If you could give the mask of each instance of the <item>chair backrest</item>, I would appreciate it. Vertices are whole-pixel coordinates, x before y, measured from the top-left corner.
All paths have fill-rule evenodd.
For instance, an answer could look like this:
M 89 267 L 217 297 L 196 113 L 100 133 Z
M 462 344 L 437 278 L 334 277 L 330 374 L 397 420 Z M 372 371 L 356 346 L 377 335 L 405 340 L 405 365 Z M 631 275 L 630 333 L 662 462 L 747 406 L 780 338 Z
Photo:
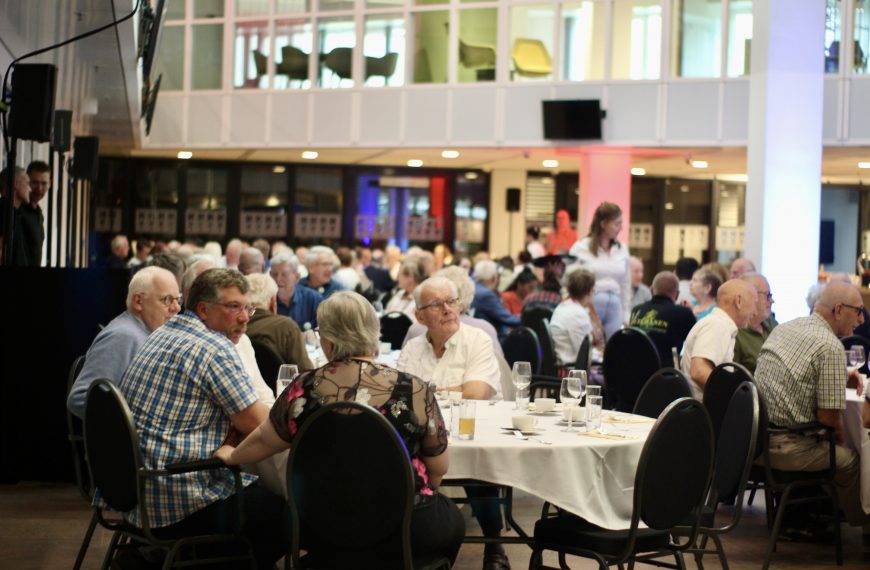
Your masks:
M 715 498 L 742 497 L 755 455 L 760 409 L 758 390 L 752 382 L 744 381 L 735 390 L 724 415 L 719 436 L 716 440 L 716 449 L 714 482 Z M 735 502 L 735 518 L 739 517 L 739 511 L 742 505 L 742 499 Z
M 574 365 L 574 369 L 588 371 L 591 366 L 591 345 L 592 339 L 591 335 L 587 335 L 582 342 Z
M 282 357 L 269 345 L 257 339 L 251 338 L 251 343 L 253 347 L 258 368 L 266 384 L 275 392 L 278 373 L 281 366 L 286 363 Z
M 647 380 L 662 367 L 658 351 L 644 331 L 636 328 L 623 328 L 615 332 L 608 341 L 605 347 L 602 367 L 604 376 L 605 396 L 609 406 L 620 411 L 631 411 L 640 392 Z
M 541 375 L 554 377 L 558 375 L 556 361 L 555 348 L 552 339 L 552 334 L 549 322 L 549 319 L 552 315 L 552 310 L 546 307 L 539 306 L 523 312 L 522 325 L 527 327 L 534 331 L 537 336 L 540 347 L 541 360 L 537 371 Z
M 398 53 L 392 52 L 380 57 L 365 57 L 365 73 L 367 78 L 374 76 L 384 77 L 385 80 L 392 76 L 395 71 L 398 59 Z
M 352 76 L 352 58 L 353 48 L 347 47 L 336 47 L 324 59 L 325 66 L 331 70 L 342 79 L 350 79 Z
M 282 48 L 282 61 L 276 65 L 276 72 L 286 74 L 291 79 L 304 80 L 308 78 L 308 74 L 309 54 L 294 46 L 287 45 Z
M 496 53 L 494 47 L 483 45 L 477 45 L 466 43 L 460 37 L 459 42 L 459 59 L 461 64 L 465 67 L 470 69 L 488 67 L 494 67 L 496 60 Z
M 656 347 L 658 349 L 660 360 L 662 365 L 669 365 L 673 362 L 672 353 L 673 348 L 671 345 L 665 332 L 658 330 L 644 330 L 644 331 Z M 679 367 L 678 363 L 675 367 Z
M 519 326 L 512 330 L 504 340 L 502 344 L 503 351 L 508 365 L 512 368 L 514 363 L 518 361 L 526 361 L 530 362 L 533 375 L 538 373 L 542 357 L 541 350 L 537 334 L 530 328 L 523 326 Z
M 525 75 L 533 77 L 537 77 L 549 75 L 552 71 L 552 60 L 546 47 L 541 40 L 529 38 L 517 38 L 512 47 L 512 57 L 517 73 L 521 75 Z
M 708 378 L 707 383 L 704 389 L 703 402 L 711 418 L 717 440 L 721 431 L 722 422 L 733 395 L 739 386 L 744 382 L 753 382 L 753 378 L 750 372 L 740 364 L 734 363 L 723 363 L 715 367 Z
M 657 418 L 672 402 L 680 398 L 692 397 L 692 391 L 688 379 L 682 371 L 672 368 L 661 368 L 645 384 L 638 396 L 633 409 L 633 413 L 653 418 Z
M 70 443 L 77 486 L 82 497 L 89 501 L 92 488 L 87 468 L 83 440 L 83 427 L 82 420 L 73 414 L 66 407 L 66 413 L 68 433 L 68 438 Z M 85 356 L 81 355 L 74 360 L 69 370 L 67 381 L 67 397 L 70 392 L 85 363 Z
M 409 544 L 410 522 L 414 489 L 411 460 L 403 442 L 389 421 L 372 408 L 352 402 L 336 402 L 316 411 L 302 426 L 292 445 L 287 466 L 288 494 L 292 520 L 294 562 L 298 554 L 298 535 L 300 528 L 312 537 L 313 543 L 333 552 L 363 552 L 398 535 L 405 546 Z M 410 552 L 403 548 L 409 561 Z
M 682 398 L 670 404 L 656 422 L 645 443 L 636 471 L 632 528 L 636 528 L 638 519 L 651 528 L 661 530 L 669 529 L 690 518 L 704 504 L 712 476 L 714 451 L 713 434 L 709 416 L 701 403 L 691 398 Z
M 412 323 L 411 319 L 406 314 L 397 311 L 393 311 L 382 316 L 380 320 L 381 327 L 380 338 L 381 342 L 389 342 L 394 350 L 398 350 L 402 348 L 402 344 Z
M 252 50 L 253 58 L 258 79 L 259 78 L 267 73 L 267 56 L 261 52 L 256 49 Z
M 539 304 L 534 304 L 529 306 L 524 306 L 521 312 L 521 324 L 532 329 L 537 331 L 537 327 L 539 326 L 541 321 L 545 320 L 549 321 L 552 317 L 553 311 L 551 307 Z
M 103 499 L 112 510 L 124 512 L 133 509 L 139 504 L 138 487 L 138 474 L 141 463 L 138 435 L 135 429 L 131 413 L 124 398 L 116 386 L 106 379 L 98 379 L 89 388 L 85 407 L 84 434 L 85 447 L 91 479 Z

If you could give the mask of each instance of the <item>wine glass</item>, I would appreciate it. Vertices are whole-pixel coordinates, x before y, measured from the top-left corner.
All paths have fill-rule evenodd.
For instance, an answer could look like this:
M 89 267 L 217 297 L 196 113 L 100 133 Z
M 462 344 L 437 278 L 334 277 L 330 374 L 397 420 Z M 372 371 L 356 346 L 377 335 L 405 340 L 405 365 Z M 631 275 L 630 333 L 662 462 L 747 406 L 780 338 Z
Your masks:
M 280 366 L 276 383 L 276 395 L 280 395 L 285 389 L 299 374 L 298 366 L 294 364 L 285 364 Z
M 518 361 L 513 363 L 512 372 L 512 378 L 513 384 L 516 390 L 515 403 L 515 409 L 519 410 L 527 408 L 523 405 L 526 399 L 522 396 L 524 390 L 530 386 L 531 380 L 531 366 L 529 362 L 522 361 Z
M 586 393 L 587 385 L 587 373 L 585 370 L 573 369 L 568 372 L 568 378 L 576 378 L 579 380 L 580 388 L 580 393 L 578 397 L 578 400 L 582 401 Z
M 851 350 L 856 360 L 856 369 L 863 367 L 866 362 L 866 355 L 865 351 L 864 346 L 856 344 L 857 345 L 852 346 Z
M 568 427 L 561 431 L 571 432 L 575 431 L 573 427 L 573 408 L 577 405 L 579 397 L 581 393 L 580 378 L 564 377 L 562 381 L 560 389 L 560 399 L 568 413 Z

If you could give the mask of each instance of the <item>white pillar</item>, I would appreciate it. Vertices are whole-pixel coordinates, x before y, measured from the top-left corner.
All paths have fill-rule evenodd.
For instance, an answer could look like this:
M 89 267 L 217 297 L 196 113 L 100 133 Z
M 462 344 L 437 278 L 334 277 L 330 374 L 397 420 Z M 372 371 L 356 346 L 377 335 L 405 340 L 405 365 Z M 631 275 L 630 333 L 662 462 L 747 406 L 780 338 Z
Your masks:
M 820 213 L 824 54 L 825 0 L 807 0 L 798 4 L 791 0 L 766 0 L 753 3 L 753 30 L 751 63 L 745 255 L 759 264 L 759 270 L 769 279 L 775 301 L 774 310 L 780 322 L 808 314 L 805 298 L 807 289 L 817 281 Z

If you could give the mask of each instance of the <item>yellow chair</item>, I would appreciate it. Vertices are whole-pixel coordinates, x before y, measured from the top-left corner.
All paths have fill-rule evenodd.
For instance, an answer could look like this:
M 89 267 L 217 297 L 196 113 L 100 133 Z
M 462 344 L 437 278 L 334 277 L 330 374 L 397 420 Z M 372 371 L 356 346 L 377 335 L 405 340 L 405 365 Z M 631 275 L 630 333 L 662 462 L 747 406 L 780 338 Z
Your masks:
M 516 73 L 523 77 L 541 78 L 551 75 L 552 71 L 552 60 L 545 46 L 541 40 L 535 39 L 519 38 L 514 41 L 512 52 L 512 57 Z

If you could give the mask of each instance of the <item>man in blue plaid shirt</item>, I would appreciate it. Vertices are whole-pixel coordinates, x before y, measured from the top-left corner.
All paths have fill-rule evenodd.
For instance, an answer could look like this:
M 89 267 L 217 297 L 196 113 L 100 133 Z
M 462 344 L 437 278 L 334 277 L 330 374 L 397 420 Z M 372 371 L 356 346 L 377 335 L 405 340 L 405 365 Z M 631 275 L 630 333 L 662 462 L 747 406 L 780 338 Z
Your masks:
M 249 305 L 247 280 L 237 270 L 211 269 L 200 275 L 191 287 L 185 310 L 152 334 L 135 357 L 121 380 L 120 387 L 130 407 L 140 438 L 144 467 L 161 470 L 166 464 L 210 458 L 231 432 L 249 433 L 267 418 L 269 409 L 258 398 L 248 378 L 234 344 L 245 331 L 253 307 Z M 158 537 L 169 538 L 229 531 L 235 519 L 234 479 L 228 470 L 210 470 L 157 478 L 147 486 L 143 500 L 148 512 L 148 522 Z M 271 568 L 282 555 L 284 500 L 254 483 L 255 477 L 245 474 L 243 478 L 244 534 L 252 541 L 259 568 Z M 140 526 L 144 523 L 140 507 L 124 515 L 131 523 Z

